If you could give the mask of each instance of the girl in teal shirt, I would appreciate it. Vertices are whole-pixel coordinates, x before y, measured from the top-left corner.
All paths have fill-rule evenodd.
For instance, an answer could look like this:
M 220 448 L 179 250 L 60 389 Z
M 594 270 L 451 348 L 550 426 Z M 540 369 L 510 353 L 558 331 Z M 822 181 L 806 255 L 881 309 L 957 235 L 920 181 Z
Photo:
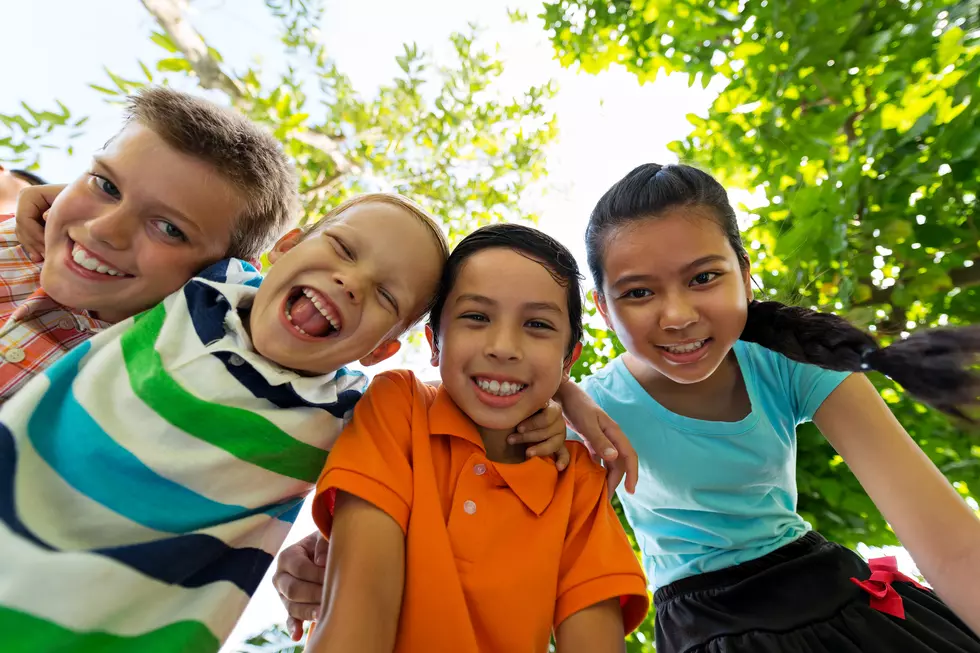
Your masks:
M 684 165 L 638 167 L 609 190 L 594 209 L 587 231 L 588 260 L 596 283 L 595 297 L 600 313 L 628 351 L 582 385 L 630 437 L 641 461 L 637 493 L 620 495 L 643 552 L 648 575 L 656 587 L 657 653 L 883 652 L 980 652 L 980 643 L 967 625 L 980 631 L 980 521 L 898 423 L 862 371 L 873 370 L 889 375 L 915 396 L 953 415 L 980 400 L 980 378 L 968 368 L 980 349 L 980 327 L 918 332 L 886 349 L 838 316 L 753 299 L 748 260 L 725 189 L 709 175 Z M 846 461 L 948 607 L 931 592 L 896 571 L 893 558 L 865 563 L 859 556 L 815 534 L 797 513 L 795 427 L 811 419 Z

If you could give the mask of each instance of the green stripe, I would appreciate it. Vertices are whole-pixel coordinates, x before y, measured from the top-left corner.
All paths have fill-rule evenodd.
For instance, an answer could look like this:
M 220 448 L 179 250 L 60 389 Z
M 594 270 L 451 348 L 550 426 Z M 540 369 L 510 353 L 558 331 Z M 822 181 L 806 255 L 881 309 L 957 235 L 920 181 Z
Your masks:
M 6 653 L 135 653 L 212 653 L 218 650 L 220 643 L 211 631 L 202 623 L 194 621 L 181 621 L 138 636 L 123 636 L 100 632 L 76 632 L 46 620 L 12 609 L 0 607 L 0 648 Z
M 327 452 L 291 437 L 267 419 L 250 411 L 205 401 L 188 392 L 165 370 L 160 356 L 154 347 L 167 315 L 163 303 L 135 317 L 136 324 L 121 337 L 121 346 L 132 389 L 139 398 L 162 418 L 188 434 L 224 450 L 237 458 L 275 473 L 307 482 L 316 481 L 326 461 Z M 194 332 L 185 337 L 195 338 Z

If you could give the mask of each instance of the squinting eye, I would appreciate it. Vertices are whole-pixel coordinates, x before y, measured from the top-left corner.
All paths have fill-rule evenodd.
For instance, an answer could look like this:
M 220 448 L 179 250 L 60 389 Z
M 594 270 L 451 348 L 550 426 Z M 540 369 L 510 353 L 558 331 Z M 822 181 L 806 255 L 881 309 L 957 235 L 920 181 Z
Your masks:
M 696 285 L 703 285 L 709 283 L 719 276 L 719 274 L 715 272 L 702 272 L 697 275 L 692 279 L 692 283 Z
M 152 225 L 166 237 L 172 240 L 182 241 L 186 241 L 187 239 L 184 233 L 177 227 L 168 221 L 162 220 L 155 220 Z
M 489 319 L 484 315 L 480 314 L 468 313 L 460 316 L 460 319 L 468 320 L 476 322 L 489 322 Z

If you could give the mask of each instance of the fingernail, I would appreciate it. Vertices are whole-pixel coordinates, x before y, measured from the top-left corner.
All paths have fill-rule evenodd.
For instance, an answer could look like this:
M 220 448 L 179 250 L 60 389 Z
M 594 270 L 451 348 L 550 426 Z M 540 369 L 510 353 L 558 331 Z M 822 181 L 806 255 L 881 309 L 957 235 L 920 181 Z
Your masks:
M 518 441 L 517 440 L 516 436 L 508 436 L 508 444 L 514 444 Z
M 525 428 L 522 424 L 521 426 L 518 426 L 518 432 L 522 433 L 524 432 L 526 427 Z
M 607 459 L 611 458 L 616 456 L 618 452 L 615 448 L 609 447 L 603 451 L 603 457 Z

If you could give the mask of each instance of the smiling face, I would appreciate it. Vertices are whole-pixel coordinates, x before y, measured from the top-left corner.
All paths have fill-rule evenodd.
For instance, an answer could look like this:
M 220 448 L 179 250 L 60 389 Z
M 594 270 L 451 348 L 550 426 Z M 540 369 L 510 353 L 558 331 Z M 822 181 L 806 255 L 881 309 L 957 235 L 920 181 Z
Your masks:
M 442 310 L 438 338 L 427 331 L 433 350 L 433 364 L 439 365 L 443 385 L 456 404 L 483 430 L 509 430 L 545 405 L 555 393 L 571 363 L 566 357 L 571 332 L 566 289 L 559 285 L 542 264 L 510 249 L 496 248 L 479 251 L 463 262 Z
M 653 218 L 638 220 L 609 233 L 603 253 L 604 280 L 601 294 L 597 294 L 597 305 L 608 326 L 614 331 L 632 355 L 672 381 L 685 385 L 702 381 L 716 371 L 742 333 L 752 292 L 747 265 L 741 265 L 724 232 L 706 208 L 680 207 Z
M 59 304 L 94 311 L 99 318 L 114 323 L 155 305 L 208 265 L 220 259 L 228 249 L 232 232 L 245 204 L 234 187 L 205 162 L 175 150 L 150 129 L 134 122 L 121 131 L 94 160 L 91 168 L 59 195 L 49 211 L 45 229 L 46 255 L 41 277 L 41 285 Z
M 417 319 L 434 295 L 445 257 L 431 230 L 417 217 L 401 207 L 381 202 L 356 204 L 305 237 L 298 229 L 281 239 L 269 256 L 272 266 L 255 297 L 249 320 L 251 335 L 257 352 L 284 367 L 309 374 L 327 374 L 359 359 L 366 365 L 378 362 L 398 351 L 397 337 Z

